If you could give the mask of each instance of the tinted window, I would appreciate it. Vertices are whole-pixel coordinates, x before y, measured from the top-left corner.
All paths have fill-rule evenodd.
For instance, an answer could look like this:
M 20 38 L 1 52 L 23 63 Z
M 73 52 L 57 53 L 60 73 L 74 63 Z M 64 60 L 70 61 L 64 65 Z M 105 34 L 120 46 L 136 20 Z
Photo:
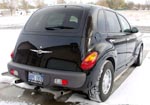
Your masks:
M 101 10 L 100 9 L 98 16 L 98 27 L 100 32 L 105 33 L 106 32 L 105 21 L 104 12 Z
M 80 28 L 80 23 L 82 18 L 83 10 L 81 7 L 76 7 L 72 8 L 70 7 L 66 7 L 66 8 L 62 6 L 63 7 L 55 7 L 47 8 L 39 10 L 35 13 L 32 16 L 26 25 L 25 28 L 26 31 L 55 31 L 59 32 L 60 30 L 61 32 L 68 31 L 76 31 L 80 29 L 79 26 Z M 47 27 L 51 27 L 51 28 L 47 28 Z M 54 29 L 51 29 L 52 27 Z
M 120 21 L 122 26 L 122 31 L 125 32 L 129 32 L 130 28 L 130 26 L 126 19 L 122 16 L 120 15 L 118 15 Z
M 114 12 L 106 11 L 107 20 L 108 28 L 108 32 L 120 32 L 121 30 L 119 22 L 117 17 L 115 13 Z
M 63 25 L 63 22 L 65 18 L 65 14 L 63 13 L 50 13 L 52 14 L 48 16 L 47 22 L 47 26 L 54 26 Z

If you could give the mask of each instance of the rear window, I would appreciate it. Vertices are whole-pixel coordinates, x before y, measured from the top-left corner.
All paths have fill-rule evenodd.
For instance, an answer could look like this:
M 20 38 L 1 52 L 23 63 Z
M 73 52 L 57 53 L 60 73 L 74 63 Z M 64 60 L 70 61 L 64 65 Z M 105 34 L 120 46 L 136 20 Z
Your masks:
M 71 31 L 79 31 L 80 27 L 80 25 L 83 13 L 83 8 L 81 7 L 71 7 L 60 6 L 56 7 L 58 6 L 54 7 L 46 8 L 36 11 L 38 12 L 34 13 L 27 23 L 25 27 L 25 30 L 28 31 L 55 31 L 59 32 L 60 30 L 60 32 Z

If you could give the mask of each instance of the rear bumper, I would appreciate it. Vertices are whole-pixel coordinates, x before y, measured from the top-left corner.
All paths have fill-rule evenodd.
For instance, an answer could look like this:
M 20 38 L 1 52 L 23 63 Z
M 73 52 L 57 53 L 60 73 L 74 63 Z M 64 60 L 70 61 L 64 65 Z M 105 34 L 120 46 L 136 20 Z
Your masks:
M 19 64 L 14 62 L 10 62 L 8 63 L 8 67 L 9 73 L 11 69 L 17 70 L 18 71 L 18 75 L 17 77 L 21 79 L 23 81 L 28 83 L 28 74 L 29 70 L 31 72 L 35 72 L 44 74 L 44 81 L 42 85 L 38 84 L 34 84 L 34 83 L 32 84 L 44 87 L 52 87 L 56 86 L 63 87 L 72 88 L 76 89 L 82 87 L 84 84 L 86 80 L 86 74 L 81 72 L 75 72 L 67 71 L 55 70 L 43 68 L 31 66 L 26 65 L 22 64 Z M 63 79 L 68 80 L 68 85 L 63 86 L 61 85 L 55 84 L 54 81 L 56 79 Z

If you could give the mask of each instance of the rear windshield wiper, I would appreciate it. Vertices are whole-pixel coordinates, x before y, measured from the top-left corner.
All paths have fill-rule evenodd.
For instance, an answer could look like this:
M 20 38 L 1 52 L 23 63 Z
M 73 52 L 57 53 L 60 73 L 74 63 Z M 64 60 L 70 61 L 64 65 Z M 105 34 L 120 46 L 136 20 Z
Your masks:
M 46 30 L 50 30 L 61 29 L 74 29 L 74 27 L 64 26 L 49 26 L 45 27 Z

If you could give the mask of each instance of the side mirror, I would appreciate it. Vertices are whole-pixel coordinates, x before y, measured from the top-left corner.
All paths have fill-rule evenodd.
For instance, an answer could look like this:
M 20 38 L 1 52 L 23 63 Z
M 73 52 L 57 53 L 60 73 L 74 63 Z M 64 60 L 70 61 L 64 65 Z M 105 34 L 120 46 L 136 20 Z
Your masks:
M 136 27 L 132 27 L 131 32 L 134 33 L 140 32 L 139 31 Z

